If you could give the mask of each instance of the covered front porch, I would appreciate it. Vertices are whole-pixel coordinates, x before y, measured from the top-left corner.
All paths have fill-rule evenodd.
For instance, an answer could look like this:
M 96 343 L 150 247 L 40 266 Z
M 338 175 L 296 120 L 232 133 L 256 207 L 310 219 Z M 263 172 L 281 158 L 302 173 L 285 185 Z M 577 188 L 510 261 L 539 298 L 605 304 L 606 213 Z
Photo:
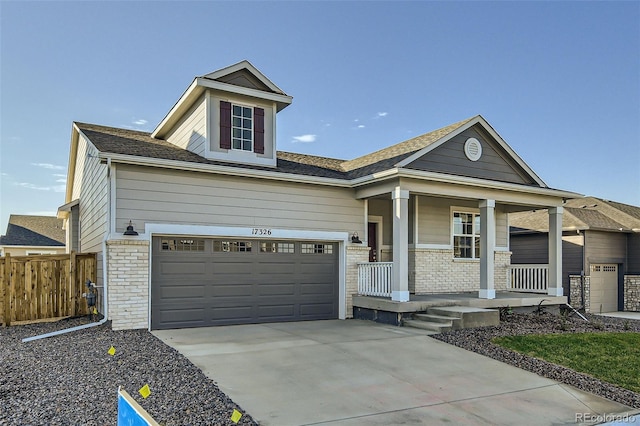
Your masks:
M 502 309 L 522 309 L 535 310 L 545 307 L 551 308 L 566 304 L 567 296 L 552 296 L 541 294 L 498 291 L 494 299 L 478 298 L 476 292 L 447 293 L 420 295 L 410 294 L 410 300 L 401 302 L 382 297 L 357 295 L 353 296 L 353 314 L 354 318 L 394 325 L 408 325 L 438 332 L 446 331 L 450 329 L 467 328 L 496 325 L 499 323 Z M 428 322 L 435 318 L 438 324 Z M 426 322 L 417 321 L 413 319 L 421 319 Z
M 490 300 L 497 299 L 495 306 L 507 305 L 501 299 L 509 298 L 509 293 L 531 293 L 530 299 L 538 296 L 563 297 L 561 273 L 562 257 L 562 199 L 554 195 L 530 194 L 483 188 L 457 189 L 457 197 L 447 196 L 445 190 L 434 184 L 400 178 L 397 187 L 373 186 L 358 192 L 364 198 L 366 223 L 363 242 L 370 250 L 368 262 L 357 262 L 357 292 L 353 297 L 369 296 L 401 303 L 429 300 L 436 302 L 449 299 L 445 295 L 466 295 L 465 299 Z M 544 265 L 510 265 L 508 216 L 509 212 L 531 210 L 536 208 L 548 209 L 550 234 L 548 252 L 548 263 Z M 478 305 L 493 305 L 484 301 Z
M 423 312 L 432 307 L 461 306 L 489 309 L 510 308 L 524 308 L 529 307 L 563 305 L 567 303 L 567 296 L 552 296 L 541 294 L 506 291 L 496 292 L 496 297 L 492 299 L 478 298 L 477 293 L 471 292 L 430 294 L 420 295 L 410 294 L 410 301 L 400 302 L 384 297 L 357 295 L 353 296 L 353 307 L 397 313 L 406 313 Z

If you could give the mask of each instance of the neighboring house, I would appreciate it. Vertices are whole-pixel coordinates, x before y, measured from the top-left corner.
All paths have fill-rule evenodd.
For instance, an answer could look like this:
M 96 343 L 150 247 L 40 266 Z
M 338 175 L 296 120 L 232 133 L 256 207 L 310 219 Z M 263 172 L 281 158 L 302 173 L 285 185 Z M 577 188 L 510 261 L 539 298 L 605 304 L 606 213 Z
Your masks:
M 82 252 L 99 252 L 98 286 L 106 285 L 108 312 L 113 328 L 163 328 L 353 317 L 353 295 L 360 293 L 359 278 L 373 270 L 374 283 L 385 290 L 380 293 L 401 304 L 412 294 L 475 292 L 479 298 L 493 299 L 498 291 L 507 290 L 507 270 L 510 264 L 508 212 L 547 208 L 556 236 L 551 243 L 549 296 L 562 296 L 560 249 L 563 199 L 577 194 L 549 188 L 480 115 L 355 159 L 347 160 L 276 151 L 277 113 L 291 104 L 292 99 L 246 60 L 242 62 L 195 79 L 152 133 L 81 123 L 73 123 L 65 205 L 58 212 L 68 223 L 69 245 Z
M 9 221 L 7 226 L 6 235 L 0 236 L 0 255 L 4 257 L 7 253 L 12 256 L 38 255 L 45 254 L 62 254 L 66 252 L 65 243 L 65 232 L 63 229 L 63 220 L 53 217 L 45 216 L 23 215 L 10 215 Z
M 640 311 L 640 207 L 637 207 L 593 197 L 586 197 L 568 200 L 564 206 L 563 235 L 563 291 L 570 296 L 570 303 L 576 307 L 585 307 L 588 312 L 633 311 Z M 547 213 L 543 210 L 510 214 L 512 264 L 546 264 L 548 256 L 548 230 Z

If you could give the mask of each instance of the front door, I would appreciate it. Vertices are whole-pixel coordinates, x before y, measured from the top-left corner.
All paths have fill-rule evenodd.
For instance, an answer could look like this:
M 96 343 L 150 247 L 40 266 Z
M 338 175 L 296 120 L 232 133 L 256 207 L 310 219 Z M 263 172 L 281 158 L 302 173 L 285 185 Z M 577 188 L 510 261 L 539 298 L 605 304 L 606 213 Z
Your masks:
M 369 222 L 368 225 L 368 247 L 370 248 L 369 255 L 369 262 L 377 262 L 378 243 L 377 240 L 377 229 L 378 225 L 377 223 Z

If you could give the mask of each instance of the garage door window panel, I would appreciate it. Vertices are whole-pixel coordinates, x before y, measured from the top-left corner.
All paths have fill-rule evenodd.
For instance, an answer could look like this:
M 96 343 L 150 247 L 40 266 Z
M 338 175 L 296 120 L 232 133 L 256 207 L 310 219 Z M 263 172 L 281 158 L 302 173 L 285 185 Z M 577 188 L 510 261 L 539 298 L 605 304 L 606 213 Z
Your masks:
M 306 243 L 302 243 L 301 248 L 301 252 L 304 254 L 333 254 L 333 244 Z
M 214 241 L 214 245 L 213 248 L 214 252 L 240 253 L 248 252 L 252 251 L 252 241 Z
M 260 243 L 260 253 L 285 253 L 290 254 L 295 253 L 295 244 L 287 242 L 264 242 L 264 241 Z
M 205 251 L 205 241 L 201 239 L 161 239 L 161 247 L 163 251 L 194 251 L 201 252 Z

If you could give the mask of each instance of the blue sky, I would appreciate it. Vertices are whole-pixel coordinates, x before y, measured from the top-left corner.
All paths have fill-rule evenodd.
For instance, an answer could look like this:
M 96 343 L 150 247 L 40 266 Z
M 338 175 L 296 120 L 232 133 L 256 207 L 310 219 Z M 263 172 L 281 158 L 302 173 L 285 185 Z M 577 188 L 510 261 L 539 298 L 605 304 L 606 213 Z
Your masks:
M 313 2 L 13 2 L 0 0 L 0 233 L 4 233 L 9 214 L 54 214 L 63 201 L 72 121 L 78 121 L 152 131 L 195 77 L 247 59 L 294 99 L 293 104 L 278 115 L 277 149 L 346 159 L 353 158 L 481 113 L 505 140 L 549 186 L 640 206 L 640 2 Z

